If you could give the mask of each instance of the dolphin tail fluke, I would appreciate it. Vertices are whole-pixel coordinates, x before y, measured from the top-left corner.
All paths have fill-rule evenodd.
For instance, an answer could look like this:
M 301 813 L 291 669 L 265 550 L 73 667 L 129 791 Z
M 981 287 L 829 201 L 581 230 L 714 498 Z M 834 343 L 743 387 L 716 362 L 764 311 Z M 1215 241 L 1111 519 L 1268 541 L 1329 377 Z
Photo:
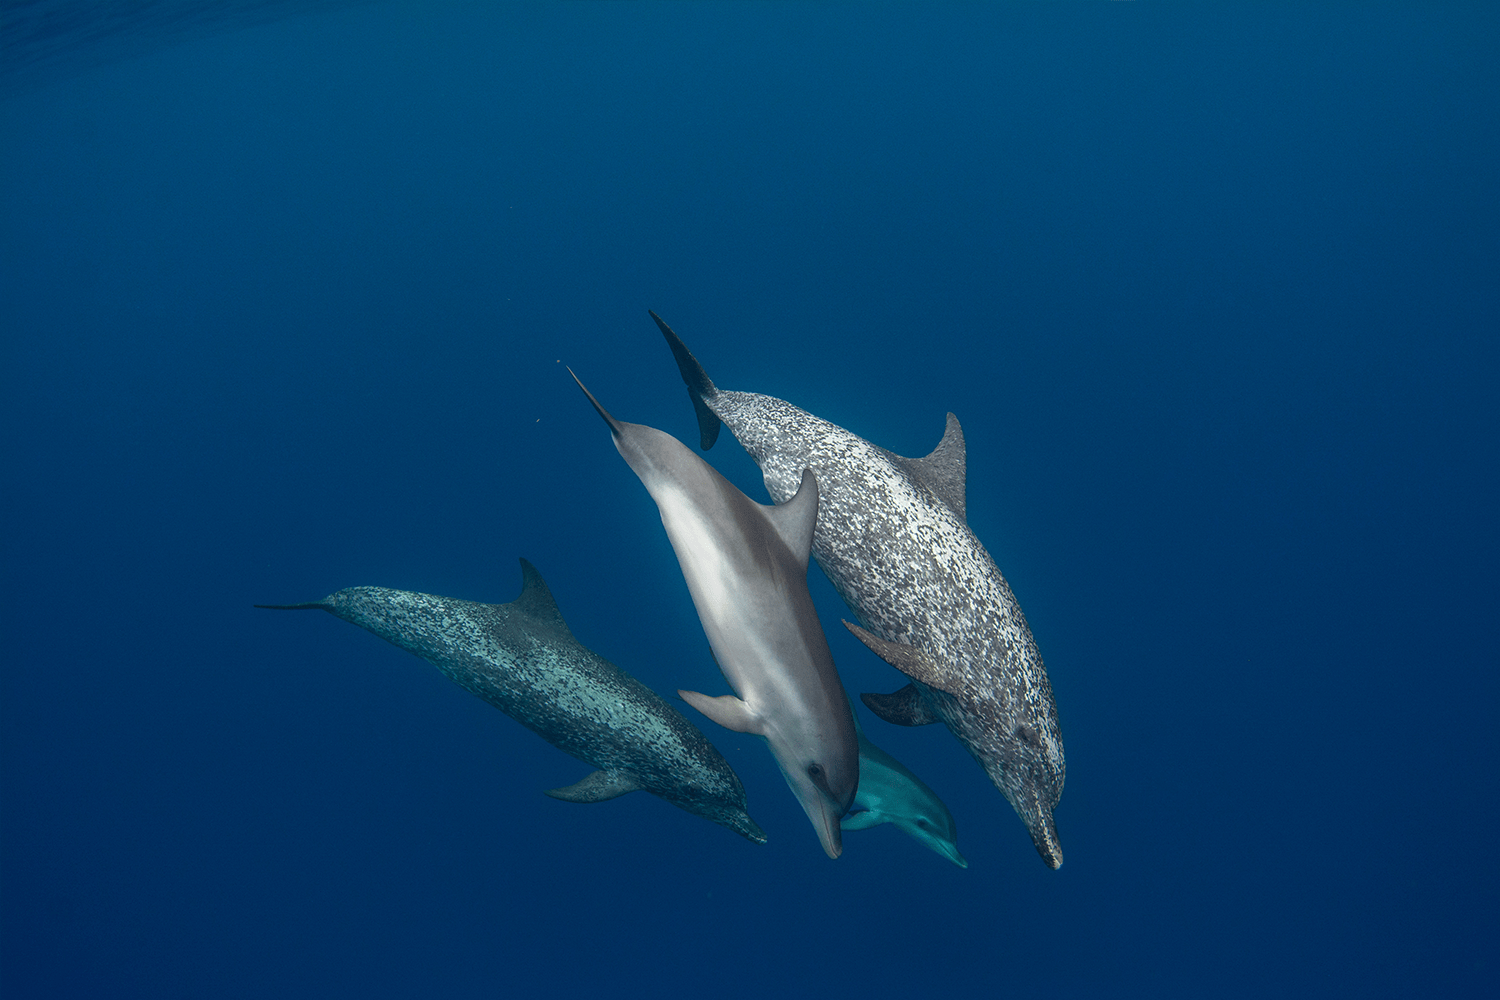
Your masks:
M 622 770 L 597 770 L 572 785 L 548 790 L 544 793 L 558 800 L 581 803 L 591 803 L 609 800 L 640 789 L 644 787 L 634 775 Z
M 647 310 L 664 335 L 678 365 L 680 373 L 686 385 L 697 416 L 700 432 L 700 445 L 703 451 L 710 449 L 716 441 L 721 425 L 720 418 L 709 409 L 706 400 L 716 395 L 718 391 L 700 364 L 675 333 L 654 311 Z
M 617 438 L 621 436 L 623 430 L 621 425 L 598 401 L 569 367 L 568 371 L 588 399 L 609 427 L 613 436 Z

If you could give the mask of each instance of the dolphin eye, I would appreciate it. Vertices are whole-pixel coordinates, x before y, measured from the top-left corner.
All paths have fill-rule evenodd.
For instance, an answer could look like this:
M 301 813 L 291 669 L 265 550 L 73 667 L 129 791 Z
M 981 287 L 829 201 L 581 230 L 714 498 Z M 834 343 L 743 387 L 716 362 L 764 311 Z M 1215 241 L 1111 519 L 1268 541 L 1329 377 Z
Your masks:
M 927 820 L 923 818 L 919 818 L 917 821 L 917 825 L 921 828 L 925 830 L 930 828 L 930 824 Z
M 823 774 L 820 764 L 814 763 L 807 767 L 807 772 L 810 777 L 816 780 Z

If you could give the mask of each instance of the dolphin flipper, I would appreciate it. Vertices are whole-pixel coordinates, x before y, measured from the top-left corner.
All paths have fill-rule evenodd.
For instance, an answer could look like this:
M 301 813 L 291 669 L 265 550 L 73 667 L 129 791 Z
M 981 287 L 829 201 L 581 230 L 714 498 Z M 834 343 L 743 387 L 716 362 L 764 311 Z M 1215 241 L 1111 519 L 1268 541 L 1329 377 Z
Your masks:
M 581 803 L 589 803 L 606 801 L 640 789 L 644 787 L 634 775 L 622 770 L 596 770 L 573 785 L 547 790 L 545 794 L 559 800 Z
M 763 735 L 764 725 L 744 701 L 733 695 L 710 697 L 694 691 L 679 690 L 678 694 L 685 701 L 710 719 L 729 730 L 756 735 Z
M 708 407 L 705 401 L 719 392 L 700 364 L 670 327 L 653 311 L 648 310 L 669 344 L 693 404 L 699 425 L 701 450 L 709 450 L 715 442 L 721 427 L 721 420 Z
M 872 651 L 906 675 L 931 687 L 956 695 L 961 693 L 964 679 L 954 670 L 946 670 L 924 651 L 916 647 L 893 642 L 881 638 L 846 620 L 842 623 Z
M 880 814 L 872 810 L 863 810 L 848 814 L 840 820 L 841 829 L 846 831 L 867 829 L 880 825 L 887 821 Z
M 864 704 L 881 719 L 893 724 L 905 726 L 922 726 L 941 721 L 939 717 L 928 708 L 916 687 L 909 684 L 903 688 L 890 694 L 862 693 L 860 697 Z

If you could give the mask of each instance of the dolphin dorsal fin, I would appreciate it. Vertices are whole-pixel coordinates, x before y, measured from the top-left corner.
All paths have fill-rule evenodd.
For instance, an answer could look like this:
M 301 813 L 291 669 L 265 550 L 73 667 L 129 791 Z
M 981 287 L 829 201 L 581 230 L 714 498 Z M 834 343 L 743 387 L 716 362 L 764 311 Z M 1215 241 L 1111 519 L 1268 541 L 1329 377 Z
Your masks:
M 809 562 L 810 552 L 819 506 L 819 490 L 815 474 L 811 469 L 805 469 L 799 488 L 795 495 L 785 503 L 765 508 L 767 518 L 805 571 Z
M 510 606 L 542 622 L 555 625 L 571 637 L 571 633 L 547 585 L 537 569 L 526 558 L 521 558 L 520 563 L 523 575 L 523 588 L 520 595 Z
M 947 415 L 945 433 L 932 453 L 920 458 L 897 457 L 901 465 L 929 488 L 966 523 L 966 447 L 963 432 L 957 417 L 951 411 Z

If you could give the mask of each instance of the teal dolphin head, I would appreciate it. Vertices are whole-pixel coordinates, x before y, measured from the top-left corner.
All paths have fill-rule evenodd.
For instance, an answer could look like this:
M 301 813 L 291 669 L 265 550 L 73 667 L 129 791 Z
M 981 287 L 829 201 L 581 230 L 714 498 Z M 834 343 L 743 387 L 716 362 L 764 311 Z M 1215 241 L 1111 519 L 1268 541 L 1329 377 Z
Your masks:
M 840 825 L 843 830 L 860 830 L 890 822 L 927 847 L 961 867 L 969 867 L 956 845 L 956 824 L 948 808 L 934 792 L 912 772 L 892 756 L 869 741 L 858 722 L 857 710 L 855 716 L 859 750 L 859 783 L 852 812 L 843 817 Z

